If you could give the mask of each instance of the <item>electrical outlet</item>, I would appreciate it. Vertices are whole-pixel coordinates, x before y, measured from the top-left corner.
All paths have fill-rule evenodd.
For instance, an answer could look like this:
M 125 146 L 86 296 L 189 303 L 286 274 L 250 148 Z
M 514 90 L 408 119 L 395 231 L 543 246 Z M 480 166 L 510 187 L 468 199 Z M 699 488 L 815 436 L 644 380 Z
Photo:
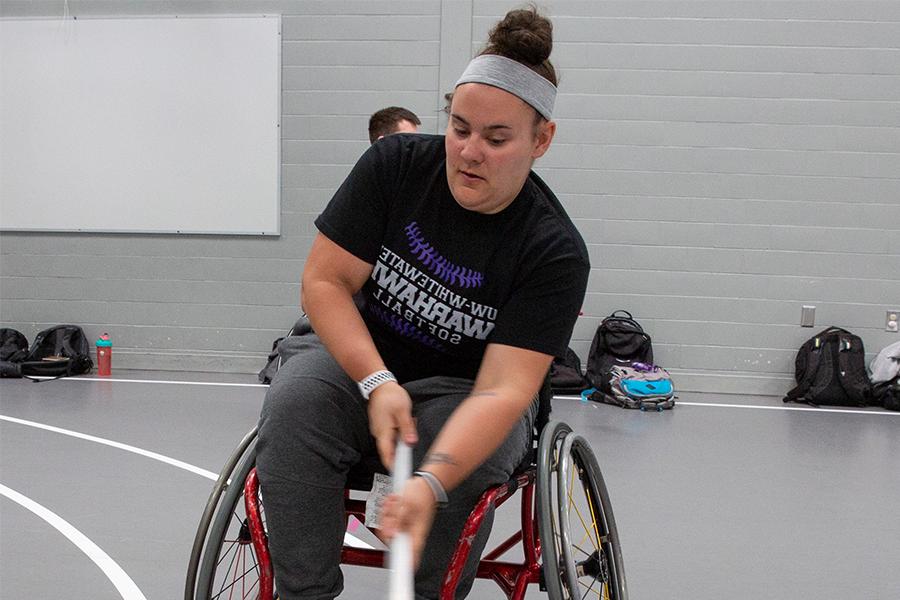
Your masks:
M 898 321 L 898 317 L 900 317 L 900 310 L 887 310 L 886 316 L 885 331 L 897 333 L 900 329 L 900 321 Z
M 801 313 L 801 321 L 800 323 L 801 327 L 814 327 L 815 323 L 815 306 L 803 305 Z

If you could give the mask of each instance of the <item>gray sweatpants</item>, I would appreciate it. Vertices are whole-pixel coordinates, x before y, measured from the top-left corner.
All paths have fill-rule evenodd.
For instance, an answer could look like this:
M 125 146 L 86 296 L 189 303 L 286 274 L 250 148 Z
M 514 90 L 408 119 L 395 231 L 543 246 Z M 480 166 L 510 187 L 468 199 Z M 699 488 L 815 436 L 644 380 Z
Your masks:
M 343 502 L 348 473 L 381 469 L 373 436 L 369 434 L 366 404 L 356 385 L 329 354 L 314 333 L 303 336 L 305 348 L 282 365 L 273 380 L 261 411 L 257 463 L 265 507 L 279 600 L 311 599 L 320 600 L 336 598 L 344 587 L 339 564 L 345 521 Z M 465 521 L 484 489 L 507 481 L 530 448 L 536 408 L 534 403 L 498 450 L 464 482 L 449 493 L 450 505 L 437 513 L 414 581 L 418 600 L 437 599 L 444 574 Z M 419 441 L 414 451 L 414 465 L 418 465 L 454 409 L 466 398 L 472 386 L 472 380 L 446 377 L 436 377 L 403 384 L 413 401 Z M 493 518 L 490 513 L 476 539 L 455 597 L 463 598 L 471 588 L 479 558 L 487 540 Z M 477 440 L 478 431 L 470 433 Z

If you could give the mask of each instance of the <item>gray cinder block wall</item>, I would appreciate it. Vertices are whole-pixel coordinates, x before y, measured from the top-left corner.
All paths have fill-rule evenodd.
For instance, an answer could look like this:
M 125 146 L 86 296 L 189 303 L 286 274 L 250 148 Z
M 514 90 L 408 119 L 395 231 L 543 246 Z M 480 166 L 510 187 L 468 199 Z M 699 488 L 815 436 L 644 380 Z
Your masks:
M 561 72 L 557 141 L 537 168 L 567 207 L 589 244 L 593 265 L 588 296 L 571 344 L 584 360 L 599 319 L 616 309 L 629 309 L 652 334 L 658 362 L 671 370 L 681 390 L 781 395 L 791 385 L 795 349 L 812 334 L 833 323 L 862 335 L 870 355 L 899 337 L 884 331 L 885 311 L 900 305 L 900 2 L 873 0 L 785 1 L 560 0 L 541 3 L 556 25 L 554 61 Z M 168 14 L 282 14 L 282 232 L 279 237 L 95 234 L 3 232 L 0 238 L 0 322 L 33 336 L 41 327 L 64 322 L 81 323 L 92 338 L 107 330 L 115 342 L 115 368 L 253 373 L 261 367 L 273 340 L 284 333 L 298 315 L 299 277 L 314 231 L 312 221 L 366 145 L 366 119 L 372 111 L 390 104 L 406 105 L 422 117 L 425 132 L 442 132 L 442 99 L 495 20 L 516 2 L 453 0 L 178 1 L 8 0 L 0 3 L 0 18 Z M 816 328 L 800 328 L 801 305 L 816 305 Z

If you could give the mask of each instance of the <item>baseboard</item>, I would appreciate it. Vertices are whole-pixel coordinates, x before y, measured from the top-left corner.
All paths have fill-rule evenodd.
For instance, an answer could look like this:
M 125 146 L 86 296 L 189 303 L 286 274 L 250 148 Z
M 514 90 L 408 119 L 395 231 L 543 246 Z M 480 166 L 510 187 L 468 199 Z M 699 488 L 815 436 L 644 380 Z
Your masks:
M 794 377 L 784 374 L 767 374 L 739 372 L 723 372 L 676 370 L 669 370 L 675 386 L 675 391 L 749 395 L 782 396 L 795 385 Z
M 113 355 L 114 368 L 155 371 L 211 372 L 216 373 L 257 374 L 266 364 L 267 353 L 195 351 L 189 352 L 152 351 L 116 348 Z M 781 396 L 794 386 L 794 380 L 790 375 L 740 372 L 675 370 L 669 369 L 678 392 L 697 392 L 750 395 Z
M 156 371 L 206 372 L 219 373 L 250 374 L 258 373 L 266 364 L 267 353 L 196 351 L 191 352 L 149 351 L 138 349 L 122 349 L 114 348 L 113 357 L 113 368 L 133 370 Z

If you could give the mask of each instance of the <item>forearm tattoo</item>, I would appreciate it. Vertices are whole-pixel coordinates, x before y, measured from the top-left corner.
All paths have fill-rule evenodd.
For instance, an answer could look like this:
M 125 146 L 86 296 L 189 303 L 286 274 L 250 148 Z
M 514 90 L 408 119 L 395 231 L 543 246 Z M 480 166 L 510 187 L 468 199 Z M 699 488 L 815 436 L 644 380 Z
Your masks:
M 425 457 L 422 463 L 423 466 L 431 464 L 444 464 L 454 466 L 458 466 L 457 462 L 450 454 L 439 452 L 430 452 Z M 496 396 L 497 394 L 491 391 L 485 391 L 481 392 L 476 392 L 471 394 L 470 397 L 475 396 Z
M 445 464 L 455 466 L 459 465 L 452 456 L 448 454 L 439 452 L 434 452 L 426 455 L 423 462 L 423 465 L 432 464 Z

